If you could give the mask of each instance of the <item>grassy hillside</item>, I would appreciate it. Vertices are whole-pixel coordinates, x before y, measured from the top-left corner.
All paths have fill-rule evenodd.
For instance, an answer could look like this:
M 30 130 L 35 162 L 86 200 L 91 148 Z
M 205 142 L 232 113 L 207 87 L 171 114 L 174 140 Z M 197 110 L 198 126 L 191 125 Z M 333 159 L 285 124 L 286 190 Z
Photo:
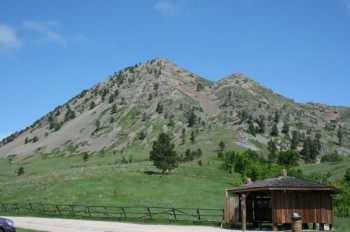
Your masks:
M 184 164 L 169 174 L 161 175 L 149 161 L 137 161 L 127 164 L 122 163 L 122 160 L 112 153 L 108 154 L 90 156 L 88 160 L 84 162 L 82 156 L 56 157 L 49 157 L 45 155 L 39 155 L 31 157 L 19 163 L 11 164 L 9 159 L 0 159 L 0 175 L 1 189 L 0 202 L 32 202 L 66 204 L 107 205 L 132 206 L 153 206 L 176 207 L 223 208 L 224 189 L 231 187 L 233 182 L 240 176 L 226 173 L 216 168 L 213 161 L 203 161 L 201 167 L 196 161 Z M 26 173 L 17 177 L 17 172 L 21 165 Z
M 313 164 L 307 164 L 300 166 L 300 168 L 306 176 L 311 175 L 322 177 L 322 175 L 326 175 L 329 173 L 330 175 L 329 180 L 331 181 L 335 181 L 339 180 L 343 178 L 346 171 L 350 166 L 350 157 L 348 156 L 344 156 L 341 161 L 325 163 Z
M 11 163 L 11 157 L 0 159 L 0 202 L 37 202 L 46 203 L 69 204 L 116 205 L 136 206 L 143 205 L 148 206 L 218 208 L 223 208 L 224 190 L 229 187 L 240 178 L 238 174 L 230 174 L 218 168 L 219 164 L 214 155 L 207 155 L 201 159 L 188 163 L 183 163 L 171 173 L 163 175 L 155 168 L 145 155 L 141 157 L 132 157 L 130 151 L 126 151 L 124 155 L 110 153 L 90 155 L 88 161 L 83 161 L 82 155 L 64 157 L 60 156 L 50 156 L 43 154 L 30 157 L 20 163 Z M 343 161 L 332 163 L 308 164 L 300 166 L 306 176 L 312 175 L 321 176 L 331 172 L 330 181 L 343 178 L 345 171 L 350 165 L 350 157 L 343 157 Z M 19 167 L 24 167 L 24 175 L 17 176 Z

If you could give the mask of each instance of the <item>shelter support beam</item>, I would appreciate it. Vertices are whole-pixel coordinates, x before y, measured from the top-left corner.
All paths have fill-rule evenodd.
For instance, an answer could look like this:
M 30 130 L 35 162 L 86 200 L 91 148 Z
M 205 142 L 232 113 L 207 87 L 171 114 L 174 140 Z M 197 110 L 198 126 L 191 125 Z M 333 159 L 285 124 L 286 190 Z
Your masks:
M 244 194 L 243 193 L 240 199 L 241 203 L 241 219 L 242 231 L 246 232 L 246 195 Z

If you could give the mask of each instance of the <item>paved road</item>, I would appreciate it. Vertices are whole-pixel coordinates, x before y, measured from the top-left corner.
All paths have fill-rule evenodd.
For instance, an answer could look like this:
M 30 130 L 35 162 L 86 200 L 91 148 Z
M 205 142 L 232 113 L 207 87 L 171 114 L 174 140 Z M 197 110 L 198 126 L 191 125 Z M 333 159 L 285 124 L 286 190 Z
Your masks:
M 234 230 L 229 230 L 218 228 L 209 227 L 203 226 L 184 226 L 162 225 L 145 225 L 126 223 L 115 222 L 95 221 L 74 220 L 70 219 L 60 219 L 44 218 L 22 217 L 6 217 L 15 221 L 15 226 L 19 228 L 33 229 L 38 230 L 50 232 L 116 232 L 231 232 Z

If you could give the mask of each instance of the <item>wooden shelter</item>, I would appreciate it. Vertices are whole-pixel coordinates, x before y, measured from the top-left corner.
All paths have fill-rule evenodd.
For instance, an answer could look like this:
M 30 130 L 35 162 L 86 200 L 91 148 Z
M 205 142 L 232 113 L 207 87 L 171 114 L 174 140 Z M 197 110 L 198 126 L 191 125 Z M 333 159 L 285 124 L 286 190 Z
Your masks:
M 267 179 L 255 182 L 249 182 L 245 185 L 238 187 L 226 190 L 225 208 L 224 223 L 230 223 L 241 222 L 243 231 L 245 228 L 245 221 L 259 227 L 263 223 L 272 223 L 273 230 L 277 232 L 279 224 L 290 224 L 292 221 L 292 213 L 298 213 L 301 217 L 302 223 L 313 223 L 315 229 L 318 222 L 320 226 L 320 230 L 323 230 L 324 224 L 328 224 L 331 230 L 333 223 L 333 211 L 331 194 L 338 194 L 342 191 L 331 186 L 309 180 L 290 177 L 285 173 L 282 177 Z M 235 195 L 236 197 L 229 196 Z

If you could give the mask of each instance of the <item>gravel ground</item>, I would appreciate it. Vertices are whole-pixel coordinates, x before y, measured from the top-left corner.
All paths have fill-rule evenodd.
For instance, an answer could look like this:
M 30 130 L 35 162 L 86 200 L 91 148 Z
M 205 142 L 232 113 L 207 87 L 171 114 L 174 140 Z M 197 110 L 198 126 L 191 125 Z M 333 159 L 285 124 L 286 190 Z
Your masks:
M 75 220 L 69 219 L 36 218 L 30 217 L 7 217 L 15 222 L 15 226 L 19 228 L 31 229 L 44 231 L 51 232 L 63 232 L 61 231 L 70 232 L 231 232 L 235 230 L 230 230 L 218 228 L 202 226 L 185 226 L 163 225 L 150 225 L 136 224 L 116 222 L 94 221 Z

